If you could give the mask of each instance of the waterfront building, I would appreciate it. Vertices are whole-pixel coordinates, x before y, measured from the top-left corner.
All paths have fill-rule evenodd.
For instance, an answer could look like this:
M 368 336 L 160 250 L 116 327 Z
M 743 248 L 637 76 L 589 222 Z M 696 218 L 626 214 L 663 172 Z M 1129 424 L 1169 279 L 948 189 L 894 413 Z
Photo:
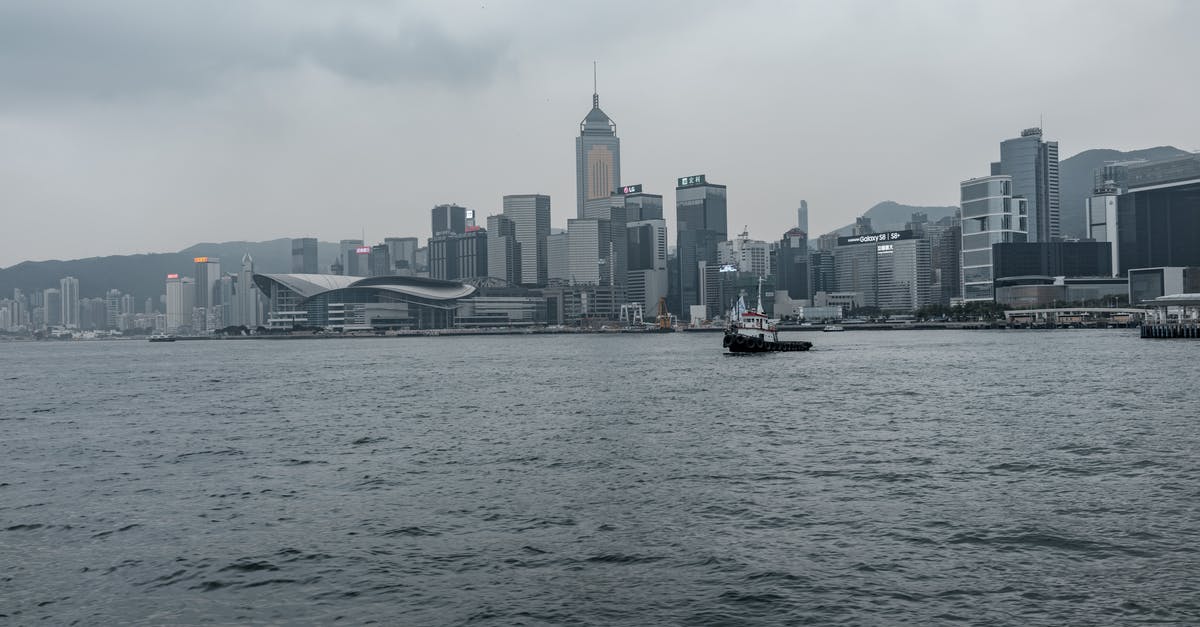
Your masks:
M 1100 277 L 1024 276 L 1023 277 L 997 278 L 995 284 L 995 302 L 1011 308 L 1022 309 L 1049 307 L 1064 303 L 1082 303 L 1092 306 L 1116 306 L 1116 299 L 1125 297 L 1129 288 L 1128 279 L 1121 277 Z
M 432 222 L 431 235 L 435 236 L 443 233 L 459 234 L 466 233 L 468 209 L 454 204 L 442 204 L 434 207 L 431 211 Z
M 1182 294 L 1200 294 L 1200 267 L 1173 267 L 1137 268 L 1128 270 L 1128 303 L 1133 306 L 1140 306 L 1161 297 Z
M 1169 159 L 1119 166 L 1116 184 L 1117 191 L 1115 221 L 1111 228 L 1115 234 L 1118 274 L 1123 275 L 1133 268 L 1200 266 L 1200 154 L 1191 154 Z
M 292 248 L 292 262 L 291 267 L 293 273 L 306 274 L 315 274 L 319 273 L 318 264 L 318 240 L 315 238 L 308 237 L 306 238 L 295 238 L 291 240 Z
M 1058 143 L 1043 141 L 1042 128 L 1030 128 L 1022 131 L 1019 137 L 1002 141 L 1000 147 L 1001 160 L 993 164 L 993 175 L 1005 175 L 1011 177 L 1011 196 L 1025 198 L 1028 212 L 1027 242 L 1049 242 L 1059 239 L 1061 227 Z M 1071 229 L 1076 229 L 1075 221 L 1082 223 L 1082 208 L 1074 207 L 1071 213 Z
M 910 311 L 929 304 L 931 299 L 932 268 L 929 242 L 909 230 L 903 230 L 838 238 L 838 247 L 834 252 L 835 280 L 837 292 L 859 294 L 861 298 L 854 303 L 860 307 L 876 307 L 885 311 Z
M 290 330 L 296 327 L 314 327 L 338 330 L 437 329 L 454 327 L 456 302 L 474 293 L 476 288 L 465 283 L 424 278 L 391 276 L 363 278 L 347 276 L 323 275 L 255 274 L 252 279 L 269 301 L 267 327 L 276 330 Z
M 585 207 L 589 202 L 607 203 L 611 194 L 615 192 L 620 184 L 620 141 L 616 134 L 616 124 L 600 109 L 598 93 L 594 86 L 592 107 L 580 124 L 580 133 L 576 140 L 577 218 L 586 218 Z
M 960 182 L 962 222 L 962 297 L 964 301 L 986 301 L 994 299 L 992 244 L 1026 242 L 1029 228 L 1029 209 L 1025 198 L 1014 197 L 1012 190 L 1012 177 L 1007 175 L 994 175 Z
M 679 300 L 678 316 L 684 320 L 690 320 L 692 306 L 703 304 L 700 298 L 701 284 L 700 263 L 704 262 L 710 267 L 717 267 L 717 244 L 728 239 L 727 216 L 727 186 L 707 182 L 705 174 L 678 178 L 676 190 L 676 212 Z M 708 311 L 703 318 L 708 319 L 717 312 Z
M 1111 248 L 1108 243 L 1091 241 L 1077 242 L 1053 242 L 999 243 L 993 245 L 992 255 L 994 279 L 1037 276 L 1046 277 L 1111 277 Z
M 135 314 L 136 312 L 135 297 L 131 294 L 126 294 L 121 297 L 120 314 Z
M 538 194 L 524 194 L 503 196 L 503 214 L 512 221 L 515 241 L 519 246 L 519 261 L 520 265 L 519 284 L 527 286 L 536 287 L 545 285 L 547 280 L 546 237 L 550 234 L 551 200 L 549 196 Z
M 628 267 L 626 285 L 628 303 L 642 303 L 644 315 L 647 319 L 657 315 L 659 300 L 668 296 L 669 286 L 668 259 L 668 232 L 665 220 L 660 218 L 630 222 L 626 224 L 627 258 Z
M 60 289 L 62 301 L 62 325 L 67 328 L 76 329 L 80 328 L 80 317 L 79 284 L 78 279 L 70 276 L 60 279 Z

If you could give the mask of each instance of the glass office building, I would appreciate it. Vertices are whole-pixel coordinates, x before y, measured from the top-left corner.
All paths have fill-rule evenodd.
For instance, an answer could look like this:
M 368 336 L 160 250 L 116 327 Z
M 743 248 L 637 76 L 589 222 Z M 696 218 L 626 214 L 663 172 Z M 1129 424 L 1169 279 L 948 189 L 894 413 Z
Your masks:
M 960 182 L 962 221 L 962 296 L 964 301 L 988 301 L 994 299 L 992 244 L 1028 241 L 1029 211 L 1026 199 L 1013 196 L 1012 177 L 1007 175 L 994 175 Z
M 727 240 L 727 186 L 709 183 L 703 174 L 679 178 L 676 193 L 677 256 L 679 265 L 678 278 L 680 301 L 677 313 L 682 320 L 690 320 L 690 306 L 700 304 L 701 278 L 698 264 L 703 261 L 714 268 L 717 264 L 717 243 Z M 709 311 L 708 318 L 718 312 Z
M 1060 238 L 1060 197 L 1058 143 L 1043 141 L 1041 128 L 1030 128 L 1022 131 L 1019 137 L 1003 141 L 1000 147 L 1001 159 L 998 163 L 998 171 L 993 171 L 993 175 L 1005 175 L 1011 178 L 1011 196 L 1025 198 L 1029 217 L 1026 241 L 1037 242 L 1048 242 Z M 1083 207 L 1072 207 L 1072 220 L 1077 216 L 1080 223 L 1083 219 Z

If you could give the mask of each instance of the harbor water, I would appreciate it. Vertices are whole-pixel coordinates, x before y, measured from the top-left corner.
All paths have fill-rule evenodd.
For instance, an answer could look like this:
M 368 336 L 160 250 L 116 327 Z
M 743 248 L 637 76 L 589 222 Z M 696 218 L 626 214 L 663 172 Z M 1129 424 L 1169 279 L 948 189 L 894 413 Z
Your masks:
M 329 624 L 630 625 L 829 624 L 1015 625 L 1200 623 L 1200 343 L 1142 341 L 1135 330 L 916 331 L 783 334 L 815 342 L 812 352 L 728 356 L 718 334 L 578 335 L 275 341 L 0 342 L 0 624 Z

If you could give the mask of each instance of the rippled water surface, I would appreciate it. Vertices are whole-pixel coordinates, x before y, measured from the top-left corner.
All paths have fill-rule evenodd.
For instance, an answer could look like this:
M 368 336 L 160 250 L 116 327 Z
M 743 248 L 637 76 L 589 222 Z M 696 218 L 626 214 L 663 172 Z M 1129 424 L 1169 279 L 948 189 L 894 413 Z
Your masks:
M 1200 623 L 1200 342 L 1139 340 L 1134 331 L 860 332 L 809 335 L 814 351 L 738 357 L 722 355 L 719 335 L 497 337 L 297 341 L 0 343 L 0 621 L 15 624 L 307 623 L 462 624 L 1059 624 Z

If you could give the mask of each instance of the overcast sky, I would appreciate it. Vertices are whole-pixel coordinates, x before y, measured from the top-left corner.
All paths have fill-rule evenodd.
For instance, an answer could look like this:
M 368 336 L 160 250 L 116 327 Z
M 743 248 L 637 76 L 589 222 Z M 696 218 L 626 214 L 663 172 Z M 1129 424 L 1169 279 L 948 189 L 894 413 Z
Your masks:
M 1043 119 L 1047 138 L 1059 141 L 1062 158 L 1090 148 L 1134 149 L 1166 144 L 1200 150 L 1198 1 L 881 2 L 383 2 L 0 1 L 0 267 L 26 260 L 174 251 L 198 242 L 314 236 L 327 240 L 429 235 L 429 208 L 454 201 L 485 215 L 498 212 L 505 193 L 551 194 L 554 227 L 575 216 L 574 137 L 591 104 L 593 59 L 599 63 L 600 106 L 615 120 L 622 143 L 622 180 L 664 195 L 673 229 L 674 177 L 701 173 L 728 186 L 730 231 L 747 224 L 753 239 L 776 239 L 792 225 L 800 198 L 809 200 L 812 232 L 831 231 L 883 199 L 922 205 L 957 205 L 958 181 L 987 173 L 1000 141 Z

